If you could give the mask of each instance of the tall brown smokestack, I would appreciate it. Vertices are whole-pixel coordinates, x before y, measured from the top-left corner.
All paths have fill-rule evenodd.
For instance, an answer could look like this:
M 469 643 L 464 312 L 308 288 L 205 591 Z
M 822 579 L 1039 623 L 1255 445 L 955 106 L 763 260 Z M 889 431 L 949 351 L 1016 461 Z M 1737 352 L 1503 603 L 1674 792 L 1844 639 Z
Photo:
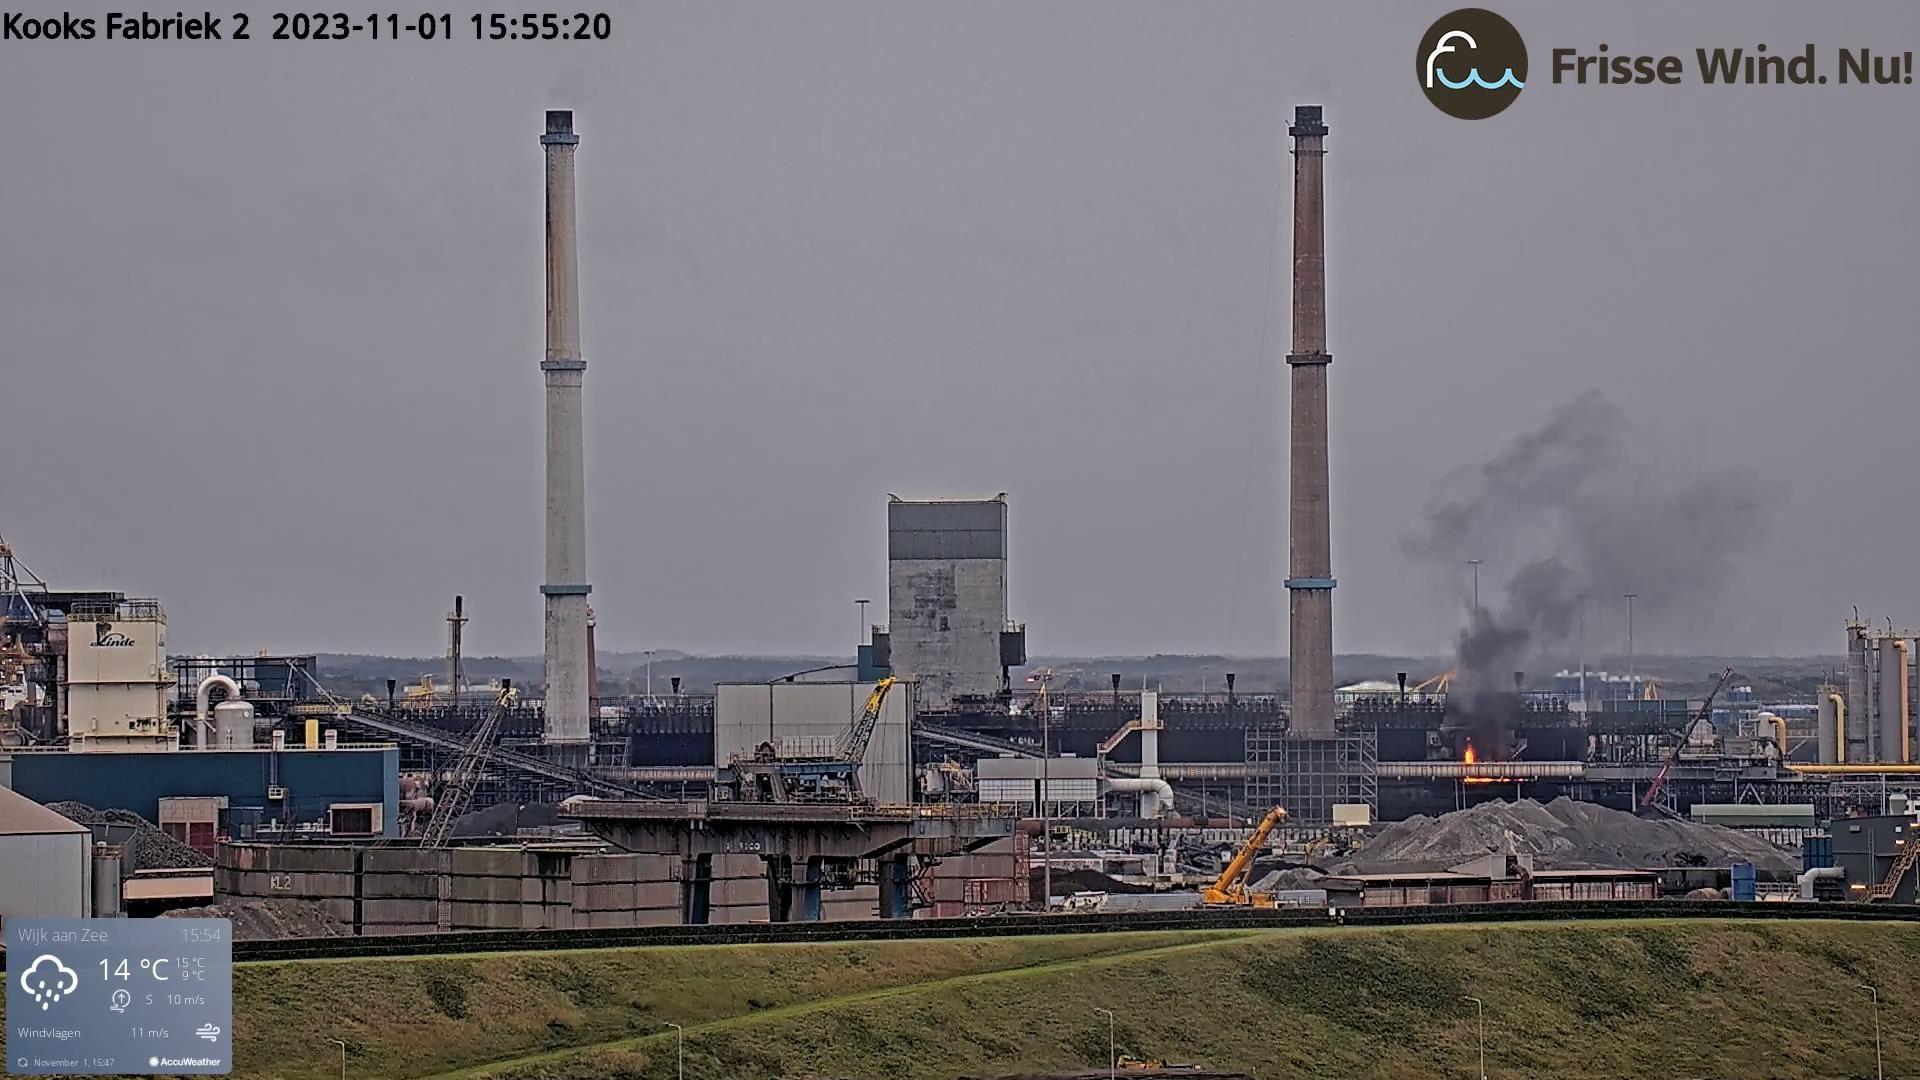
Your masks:
M 1295 141 L 1292 346 L 1289 355 L 1291 416 L 1289 523 L 1289 634 L 1290 728 L 1295 733 L 1320 736 L 1334 735 L 1332 592 L 1334 585 L 1330 557 L 1327 378 L 1331 355 L 1326 351 L 1323 169 L 1325 128 L 1321 105 L 1298 105 L 1289 132 Z

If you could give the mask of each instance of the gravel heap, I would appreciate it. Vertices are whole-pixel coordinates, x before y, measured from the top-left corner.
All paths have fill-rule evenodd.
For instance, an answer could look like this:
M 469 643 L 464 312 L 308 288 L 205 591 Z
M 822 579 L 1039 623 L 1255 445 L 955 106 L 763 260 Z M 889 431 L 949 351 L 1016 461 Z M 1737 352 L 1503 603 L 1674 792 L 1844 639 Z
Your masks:
M 1645 818 L 1592 803 L 1562 797 L 1545 804 L 1532 800 L 1487 802 L 1435 818 L 1417 816 L 1382 827 L 1340 872 L 1438 871 L 1511 845 L 1515 852 L 1533 854 L 1538 869 L 1646 868 L 1670 866 L 1725 866 L 1737 861 L 1752 862 L 1758 871 L 1780 877 L 1797 874 L 1799 860 L 1756 835 L 1719 826 L 1664 818 Z
M 54 802 L 47 808 L 79 824 L 129 826 L 134 829 L 132 841 L 134 869 L 168 869 L 205 867 L 213 865 L 211 858 L 175 839 L 138 814 L 119 809 L 99 810 L 79 802 Z
M 168 910 L 162 917 L 191 918 L 226 918 L 232 920 L 235 940 L 270 940 L 294 938 L 352 936 L 351 927 L 334 918 L 313 902 L 290 899 L 251 899 L 232 901 L 206 906 Z

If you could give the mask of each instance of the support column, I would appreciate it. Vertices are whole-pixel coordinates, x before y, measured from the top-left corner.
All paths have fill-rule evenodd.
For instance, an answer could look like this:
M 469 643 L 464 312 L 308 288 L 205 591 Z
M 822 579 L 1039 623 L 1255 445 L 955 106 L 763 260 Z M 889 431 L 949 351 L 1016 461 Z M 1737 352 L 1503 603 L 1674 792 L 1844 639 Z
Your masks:
M 881 918 L 908 918 L 911 912 L 910 906 L 911 876 L 909 866 L 909 856 L 905 854 L 896 854 L 884 857 L 880 860 L 879 911 Z
M 822 895 L 823 861 L 821 857 L 815 856 L 807 859 L 804 865 L 803 881 L 797 886 L 801 894 L 800 917 L 802 921 L 817 922 L 822 920 Z
M 767 884 L 768 908 L 769 921 L 777 923 L 793 921 L 793 901 L 792 862 L 790 857 L 785 855 L 763 855 L 764 872 Z
M 710 898 L 712 875 L 712 854 L 701 854 L 683 857 L 683 877 L 682 884 L 683 906 L 683 922 L 687 925 L 707 925 L 710 918 Z

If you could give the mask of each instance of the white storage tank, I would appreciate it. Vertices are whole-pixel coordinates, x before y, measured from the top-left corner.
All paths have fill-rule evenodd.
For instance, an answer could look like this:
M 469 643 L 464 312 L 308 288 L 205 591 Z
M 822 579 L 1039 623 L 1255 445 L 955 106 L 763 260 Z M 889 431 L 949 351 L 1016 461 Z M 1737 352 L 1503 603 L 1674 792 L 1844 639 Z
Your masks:
M 221 748 L 252 748 L 254 743 L 255 708 L 252 703 L 242 700 L 228 700 L 217 705 L 212 709 L 215 738 L 215 746 Z
M 1909 759 L 1910 675 L 1909 670 L 1911 647 L 1908 641 L 1898 638 L 1884 638 L 1878 644 L 1880 702 L 1880 761 L 1892 763 L 1906 763 Z
M 1841 763 L 1841 754 L 1845 747 L 1844 729 L 1846 712 L 1845 701 L 1840 692 L 1831 687 L 1822 687 L 1819 696 L 1819 708 L 1817 720 L 1818 750 L 1818 759 L 1821 764 Z

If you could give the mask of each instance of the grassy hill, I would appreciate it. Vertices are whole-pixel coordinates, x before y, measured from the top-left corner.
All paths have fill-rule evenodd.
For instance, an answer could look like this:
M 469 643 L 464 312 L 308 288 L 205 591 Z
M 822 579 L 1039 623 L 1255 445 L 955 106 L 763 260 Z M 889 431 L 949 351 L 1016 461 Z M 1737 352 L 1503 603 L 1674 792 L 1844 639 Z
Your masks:
M 1105 1064 L 1107 1007 L 1116 1010 L 1121 1051 L 1244 1069 L 1266 1077 L 1471 1077 L 1476 1046 L 1470 994 L 1485 1000 L 1489 1077 L 1867 1077 L 1873 1075 L 1872 1014 L 1862 982 L 1879 986 L 1889 1076 L 1914 1075 L 1920 1038 L 1920 928 L 1891 924 L 1650 920 L 1613 923 L 1167 934 L 633 950 L 241 966 L 236 979 L 239 1077 L 314 1080 L 340 1075 L 335 1036 L 349 1042 L 349 1077 L 485 1076 L 506 1080 L 664 1080 L 674 1075 L 674 1022 L 685 1026 L 688 1078 L 763 1080 L 780 1077 L 951 1078 Z

